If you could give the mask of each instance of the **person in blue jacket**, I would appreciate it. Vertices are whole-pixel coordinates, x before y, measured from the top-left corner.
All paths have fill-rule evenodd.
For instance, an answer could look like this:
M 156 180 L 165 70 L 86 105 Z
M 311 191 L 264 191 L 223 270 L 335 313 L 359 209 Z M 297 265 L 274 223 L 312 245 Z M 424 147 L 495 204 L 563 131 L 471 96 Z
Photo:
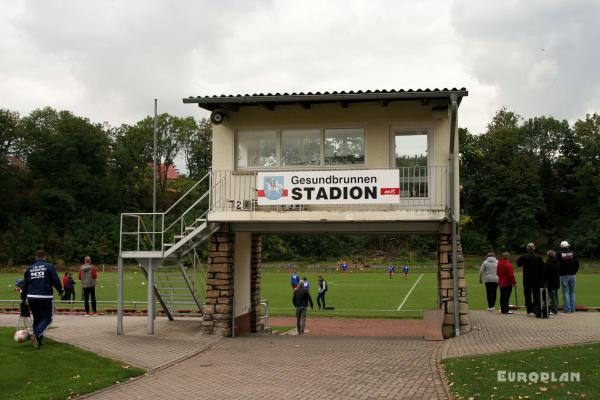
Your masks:
M 39 249 L 36 253 L 36 260 L 33 264 L 29 266 L 24 274 L 24 281 L 22 286 L 21 299 L 23 303 L 27 300 L 33 317 L 33 335 L 31 335 L 32 346 L 39 349 L 45 332 L 48 328 L 52 321 L 53 315 L 53 286 L 60 295 L 62 295 L 63 289 L 55 266 L 47 261 L 46 252 Z
M 293 290 L 295 290 L 297 289 L 299 285 L 300 279 L 299 275 L 294 271 L 292 274 L 290 281 L 291 281 L 291 286 Z

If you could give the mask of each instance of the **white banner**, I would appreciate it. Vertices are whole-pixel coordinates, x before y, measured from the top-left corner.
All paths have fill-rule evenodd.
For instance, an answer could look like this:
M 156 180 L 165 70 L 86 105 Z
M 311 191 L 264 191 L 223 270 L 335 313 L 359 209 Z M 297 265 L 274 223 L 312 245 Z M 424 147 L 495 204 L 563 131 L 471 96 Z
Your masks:
M 257 172 L 257 193 L 258 205 L 312 205 L 365 204 L 397 204 L 400 199 L 399 174 L 398 170 L 357 170 L 299 171 Z

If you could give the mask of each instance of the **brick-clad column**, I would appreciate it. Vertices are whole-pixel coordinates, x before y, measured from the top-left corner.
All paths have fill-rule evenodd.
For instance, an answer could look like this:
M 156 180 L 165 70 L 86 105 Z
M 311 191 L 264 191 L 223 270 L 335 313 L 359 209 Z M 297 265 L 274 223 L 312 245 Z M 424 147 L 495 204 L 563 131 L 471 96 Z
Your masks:
M 260 284 L 261 278 L 260 270 L 261 256 L 261 235 L 257 233 L 253 233 L 252 236 L 251 263 L 251 297 L 250 326 L 251 332 L 258 332 L 260 329 L 259 325 L 260 317 L 260 312 L 261 288 Z
M 438 293 L 441 309 L 444 310 L 444 319 L 442 331 L 444 337 L 449 338 L 454 336 L 454 311 L 453 292 L 452 250 L 451 223 L 445 223 L 440 225 L 440 232 L 438 238 Z M 464 258 L 460 241 L 460 235 L 457 233 L 457 270 L 458 274 L 459 320 L 461 334 L 470 332 L 470 323 L 468 313 L 468 306 L 464 266 Z
M 224 225 L 221 229 L 212 235 L 208 256 L 207 277 L 206 296 L 203 320 L 203 331 L 208 334 L 212 334 L 224 336 L 231 336 L 232 332 L 233 295 L 234 291 L 233 278 L 234 250 L 234 241 L 235 235 L 229 231 L 229 225 Z

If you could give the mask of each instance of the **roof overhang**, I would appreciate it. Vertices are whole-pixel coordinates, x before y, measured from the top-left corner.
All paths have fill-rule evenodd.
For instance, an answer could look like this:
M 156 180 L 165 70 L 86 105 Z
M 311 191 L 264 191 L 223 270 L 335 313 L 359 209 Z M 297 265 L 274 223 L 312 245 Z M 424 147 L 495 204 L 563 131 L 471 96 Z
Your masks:
M 289 105 L 297 105 L 303 108 L 309 108 L 313 105 L 318 104 L 336 103 L 342 107 L 346 107 L 352 103 L 359 103 L 376 102 L 385 107 L 391 102 L 418 100 L 425 104 L 432 100 L 444 100 L 456 96 L 459 105 L 463 97 L 468 96 L 468 91 L 464 88 L 458 89 L 447 89 L 389 90 L 339 92 L 293 93 L 258 94 L 207 96 L 201 96 L 184 98 L 183 102 L 187 104 L 195 103 L 201 108 L 211 111 L 219 109 L 231 111 L 238 111 L 240 107 L 249 106 L 259 106 L 273 111 L 276 106 Z

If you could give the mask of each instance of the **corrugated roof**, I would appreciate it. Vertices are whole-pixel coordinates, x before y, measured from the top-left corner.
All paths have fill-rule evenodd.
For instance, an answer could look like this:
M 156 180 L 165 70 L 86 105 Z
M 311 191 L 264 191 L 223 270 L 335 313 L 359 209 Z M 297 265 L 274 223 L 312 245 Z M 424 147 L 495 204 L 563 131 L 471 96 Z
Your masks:
M 461 98 L 468 95 L 467 88 L 458 88 L 428 89 L 370 90 L 319 92 L 263 93 L 227 95 L 226 94 L 207 96 L 192 96 L 183 99 L 183 103 L 197 103 L 200 107 L 210 110 L 220 108 L 226 105 L 233 106 L 239 106 L 260 105 L 273 107 L 279 105 L 297 103 L 308 105 L 321 103 L 344 102 L 348 103 L 355 102 L 390 101 L 443 98 L 449 98 L 451 94 L 456 95 L 460 103 Z

